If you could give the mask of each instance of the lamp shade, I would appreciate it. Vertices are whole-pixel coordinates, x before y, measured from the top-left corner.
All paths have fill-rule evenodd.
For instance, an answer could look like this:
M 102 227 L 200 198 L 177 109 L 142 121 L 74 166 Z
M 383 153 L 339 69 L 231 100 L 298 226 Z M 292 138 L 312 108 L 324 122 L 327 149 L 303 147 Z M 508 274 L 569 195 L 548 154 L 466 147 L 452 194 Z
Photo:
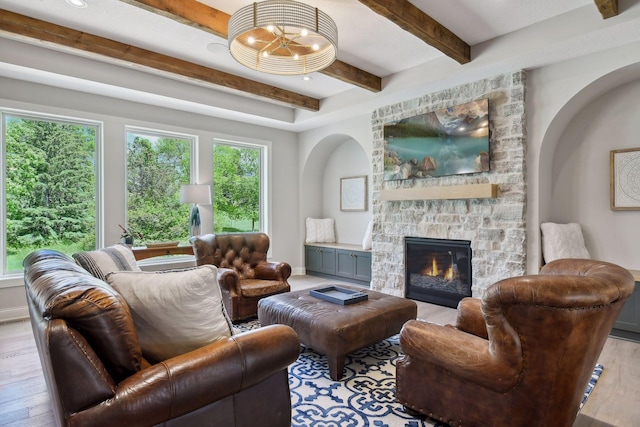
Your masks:
M 180 192 L 180 203 L 201 204 L 211 204 L 211 191 L 209 185 L 193 184 L 189 184 L 187 185 L 182 185 Z
M 322 70 L 333 63 L 337 55 L 338 32 L 335 22 L 325 13 L 312 6 L 292 0 L 266 0 L 248 5 L 240 9 L 231 16 L 228 26 L 229 50 L 234 59 L 253 70 L 279 75 L 300 75 Z

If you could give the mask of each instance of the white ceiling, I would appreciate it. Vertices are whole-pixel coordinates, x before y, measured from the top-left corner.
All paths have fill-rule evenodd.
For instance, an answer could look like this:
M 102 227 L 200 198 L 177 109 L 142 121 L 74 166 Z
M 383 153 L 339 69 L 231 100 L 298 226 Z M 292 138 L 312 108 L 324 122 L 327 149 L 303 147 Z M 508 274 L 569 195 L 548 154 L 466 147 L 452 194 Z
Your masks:
M 530 68 L 598 49 L 604 49 L 638 39 L 638 1 L 620 0 L 620 16 L 603 20 L 593 0 L 411 0 L 413 4 L 445 26 L 472 47 L 472 62 L 461 65 L 374 12 L 356 0 L 317 0 L 306 2 L 321 9 L 334 19 L 339 29 L 338 59 L 383 78 L 383 92 L 376 94 L 318 73 L 308 82 L 298 77 L 273 76 L 250 70 L 236 63 L 227 52 L 216 54 L 206 48 L 210 43 L 227 44 L 226 40 L 117 0 L 88 0 L 88 8 L 79 9 L 68 6 L 64 0 L 0 0 L 0 8 L 171 56 L 323 100 L 320 112 L 294 111 L 292 120 L 271 117 L 267 114 L 251 113 L 239 119 L 294 130 L 306 129 L 322 124 L 321 116 L 328 120 L 355 114 L 360 101 L 371 105 L 392 101 L 416 85 L 408 81 L 439 82 L 452 85 L 470 73 L 489 73 L 511 67 Z M 176 102 L 176 107 L 221 117 L 232 117 L 235 110 L 185 98 Z M 28 79 L 62 86 L 63 72 L 31 68 Z M 200 0 L 201 2 L 229 14 L 253 1 L 247 0 Z M 17 60 L 3 62 L 0 56 L 0 75 L 15 77 L 29 67 Z M 135 89 L 95 80 L 94 92 L 99 93 L 101 85 L 111 86 L 110 94 Z M 78 87 L 90 88 L 92 78 L 79 75 Z M 583 36 L 598 32 L 598 43 L 594 43 Z M 529 52 L 524 52 L 523 39 L 532 44 Z M 561 36 L 553 39 L 553 47 L 546 39 L 555 33 Z M 15 39 L 13 35 L 0 32 L 0 38 Z M 152 97 L 154 91 L 145 89 L 145 95 Z M 514 47 L 509 44 L 512 39 L 522 47 Z M 349 105 L 355 108 L 353 112 L 345 112 Z M 553 59 L 553 52 L 558 52 L 559 59 Z M 255 97 L 242 96 L 256 102 Z

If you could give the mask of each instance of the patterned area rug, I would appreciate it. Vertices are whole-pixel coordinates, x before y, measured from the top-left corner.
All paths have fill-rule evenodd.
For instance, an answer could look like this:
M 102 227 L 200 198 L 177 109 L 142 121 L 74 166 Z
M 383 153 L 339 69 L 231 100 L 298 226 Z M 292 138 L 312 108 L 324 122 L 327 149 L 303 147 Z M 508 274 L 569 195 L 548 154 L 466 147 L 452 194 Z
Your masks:
M 361 350 L 348 356 L 345 365 L 345 375 L 339 383 L 330 379 L 326 357 L 303 346 L 298 360 L 288 368 L 292 402 L 292 427 L 444 427 L 448 425 L 428 420 L 421 420 L 408 415 L 395 399 L 395 363 L 401 355 L 398 334 L 379 343 Z M 603 370 L 602 365 L 597 365 L 592 376 L 580 407 L 582 408 Z M 261 325 L 256 320 L 235 326 L 241 330 L 257 329 Z

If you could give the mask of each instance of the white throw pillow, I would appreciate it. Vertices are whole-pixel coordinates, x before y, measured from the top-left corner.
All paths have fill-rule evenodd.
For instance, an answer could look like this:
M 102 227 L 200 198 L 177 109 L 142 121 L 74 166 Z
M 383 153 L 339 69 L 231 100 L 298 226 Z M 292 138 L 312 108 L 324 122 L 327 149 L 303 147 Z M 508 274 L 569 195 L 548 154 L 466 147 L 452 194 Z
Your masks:
M 367 250 L 371 250 L 372 248 L 372 235 L 373 221 L 370 221 L 366 229 L 365 234 L 362 245 L 363 249 Z
M 129 306 L 137 331 L 143 354 L 150 362 L 156 363 L 196 349 L 218 340 L 232 335 L 232 325 L 224 309 L 221 292 L 217 280 L 217 268 L 211 264 L 179 271 L 159 272 L 114 272 L 107 275 L 107 282 L 121 294 Z
M 306 218 L 306 243 L 333 243 L 336 241 L 335 234 L 335 220 L 331 218 L 322 219 Z
M 548 263 L 556 259 L 569 258 L 578 258 L 589 259 L 590 255 L 586 247 L 580 224 L 574 223 L 560 224 L 548 222 L 541 224 L 543 255 L 545 262 Z

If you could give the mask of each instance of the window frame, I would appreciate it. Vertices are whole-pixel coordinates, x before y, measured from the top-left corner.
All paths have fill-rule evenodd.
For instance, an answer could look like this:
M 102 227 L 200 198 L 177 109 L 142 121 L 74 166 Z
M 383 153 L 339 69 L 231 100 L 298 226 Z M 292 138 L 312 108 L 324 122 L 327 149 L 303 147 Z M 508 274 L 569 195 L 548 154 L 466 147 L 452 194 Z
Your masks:
M 2 230 L 0 234 L 0 256 L 2 257 L 0 269 L 0 279 L 14 279 L 23 276 L 24 270 L 17 270 L 7 271 L 7 241 L 6 232 L 7 228 L 6 193 L 6 130 L 5 125 L 7 116 L 36 121 L 46 121 L 95 128 L 94 170 L 95 186 L 95 236 L 96 248 L 102 247 L 104 243 L 104 175 L 103 158 L 104 122 L 97 120 L 54 114 L 8 108 L 0 108 L 0 164 L 2 168 L 0 176 L 0 223 Z

